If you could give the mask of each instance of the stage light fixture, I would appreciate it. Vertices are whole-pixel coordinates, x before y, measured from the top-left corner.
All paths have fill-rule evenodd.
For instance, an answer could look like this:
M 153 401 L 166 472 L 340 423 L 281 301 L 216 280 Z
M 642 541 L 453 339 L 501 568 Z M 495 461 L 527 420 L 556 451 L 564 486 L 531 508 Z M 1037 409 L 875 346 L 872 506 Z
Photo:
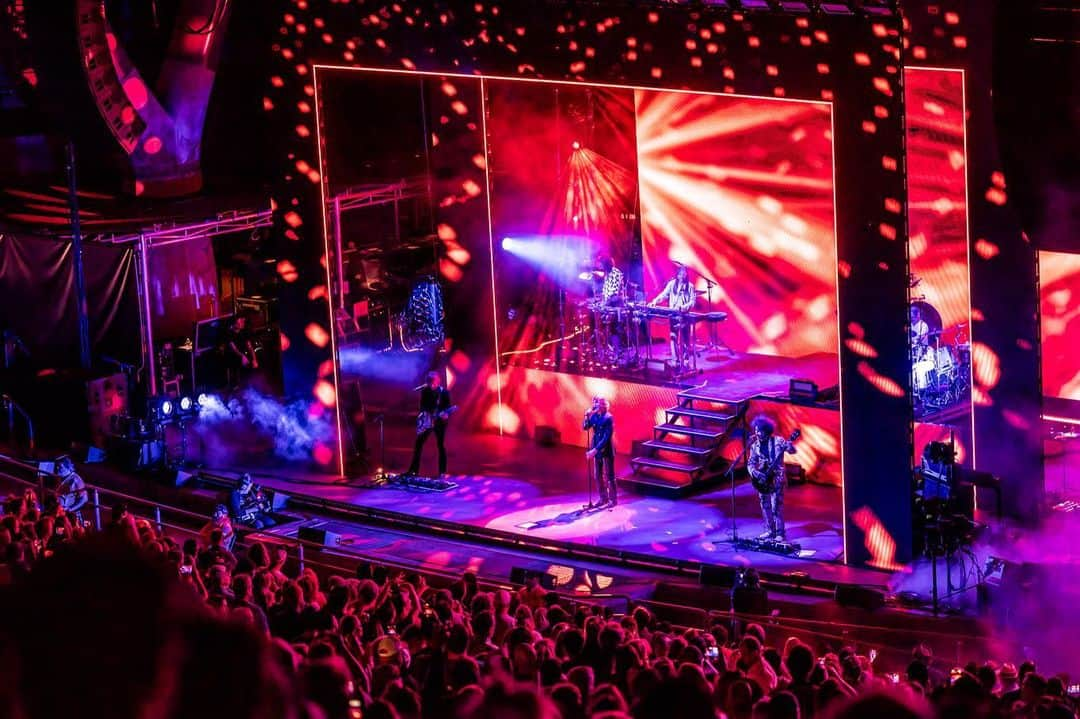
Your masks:
M 201 393 L 197 396 L 196 401 L 198 407 L 203 408 L 209 405 L 211 401 L 211 399 L 209 395 L 205 393 Z
M 185 395 L 180 397 L 177 403 L 178 415 L 180 419 L 187 420 L 195 418 L 198 414 L 198 406 L 195 400 L 190 395 Z
M 577 151 L 581 149 L 581 143 L 575 140 L 572 144 L 572 150 Z
M 512 252 L 516 250 L 518 246 L 518 242 L 513 238 L 509 237 L 502 238 L 501 245 L 502 249 L 507 251 Z
M 174 401 L 171 397 L 163 396 L 151 397 L 148 402 L 148 419 L 154 422 L 161 423 L 166 423 L 173 420 L 176 409 L 176 405 Z

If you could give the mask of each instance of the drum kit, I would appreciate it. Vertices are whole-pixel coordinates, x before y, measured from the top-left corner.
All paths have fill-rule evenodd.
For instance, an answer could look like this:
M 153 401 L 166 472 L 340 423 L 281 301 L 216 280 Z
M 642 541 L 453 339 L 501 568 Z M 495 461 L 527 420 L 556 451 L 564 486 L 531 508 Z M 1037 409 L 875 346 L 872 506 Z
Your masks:
M 586 360 L 606 368 L 633 369 L 640 365 L 643 340 L 643 320 L 622 297 L 610 299 L 607 303 L 598 298 L 584 300 L 577 303 L 577 327 L 583 340 L 581 346 Z
M 913 394 L 917 413 L 921 410 L 923 414 L 944 409 L 963 399 L 970 390 L 971 348 L 967 323 L 961 323 L 947 329 L 943 328 L 940 313 L 931 305 L 924 300 L 915 300 L 911 306 L 918 309 L 921 318 L 929 330 L 920 342 L 913 333 L 911 350 Z

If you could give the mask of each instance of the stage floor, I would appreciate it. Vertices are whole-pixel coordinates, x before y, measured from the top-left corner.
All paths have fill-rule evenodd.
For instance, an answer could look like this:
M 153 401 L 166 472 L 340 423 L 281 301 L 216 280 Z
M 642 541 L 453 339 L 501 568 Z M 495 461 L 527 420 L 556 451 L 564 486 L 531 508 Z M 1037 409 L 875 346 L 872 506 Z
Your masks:
M 663 559 L 730 565 L 750 564 L 775 571 L 806 567 L 807 562 L 843 563 L 841 488 L 810 483 L 789 488 L 786 497 L 788 539 L 802 546 L 801 558 L 735 550 L 727 540 L 731 537 L 731 492 L 727 485 L 678 501 L 638 495 L 620 487 L 620 504 L 613 509 L 578 513 L 588 500 L 583 452 L 575 447 L 541 447 L 530 441 L 482 434 L 459 436 L 452 429 L 448 437 L 451 477 L 458 487 L 445 493 L 422 493 L 389 486 L 369 487 L 371 476 L 335 480 L 287 470 L 252 471 L 260 484 L 293 496 L 307 495 L 332 502 L 517 534 L 525 537 L 556 540 L 612 550 L 646 554 Z M 747 481 L 738 481 L 735 494 L 735 512 L 739 537 L 756 537 L 763 529 L 757 495 Z M 387 467 L 401 468 L 408 462 L 410 435 L 387 436 Z M 434 447 L 428 446 L 422 469 L 434 472 Z M 629 474 L 628 458 L 619 456 L 616 463 L 617 477 Z

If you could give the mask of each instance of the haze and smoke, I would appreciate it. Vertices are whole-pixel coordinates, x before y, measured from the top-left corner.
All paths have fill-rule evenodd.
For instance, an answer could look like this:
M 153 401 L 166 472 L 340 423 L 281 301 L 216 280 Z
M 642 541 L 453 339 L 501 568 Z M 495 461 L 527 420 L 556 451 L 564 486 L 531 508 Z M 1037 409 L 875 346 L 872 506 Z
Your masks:
M 1041 528 L 1010 526 L 991 533 L 949 563 L 954 596 L 942 601 L 943 606 L 981 617 L 986 651 L 997 654 L 996 659 L 1017 662 L 1031 658 L 1047 676 L 1061 671 L 1080 674 L 1080 610 L 1080 583 L 1075 581 L 1080 562 L 1080 511 L 1050 513 Z M 895 592 L 915 592 L 927 603 L 931 597 L 932 575 L 930 562 L 924 559 L 913 564 L 907 571 L 894 576 L 889 588 Z M 942 557 L 938 562 L 939 597 L 950 593 L 945 563 Z M 981 598 L 976 588 L 978 573 L 996 565 L 998 571 L 992 572 Z
M 317 447 L 333 446 L 336 428 L 333 413 L 313 401 L 297 400 L 286 404 L 251 389 L 246 389 L 227 401 L 218 395 L 210 394 L 200 396 L 198 421 L 191 425 L 191 430 L 199 441 L 203 461 L 209 464 L 246 464 L 254 457 L 265 459 L 267 451 L 277 460 L 309 462 Z

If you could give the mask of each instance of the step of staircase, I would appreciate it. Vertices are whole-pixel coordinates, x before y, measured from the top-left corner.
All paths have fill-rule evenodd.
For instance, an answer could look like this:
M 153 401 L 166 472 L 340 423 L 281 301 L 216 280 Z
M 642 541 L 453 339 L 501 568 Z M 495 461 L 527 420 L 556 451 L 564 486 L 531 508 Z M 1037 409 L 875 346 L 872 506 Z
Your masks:
M 662 450 L 680 453 L 697 457 L 704 457 L 710 455 L 715 449 L 711 447 L 699 447 L 691 445 L 667 442 L 659 440 L 651 440 L 641 443 L 641 446 L 657 450 Z
M 646 468 L 691 474 L 699 472 L 703 469 L 703 465 L 699 464 L 684 464 L 656 458 L 646 457 L 633 457 L 630 461 L 631 465 L 636 469 Z
M 710 429 L 694 428 L 676 424 L 665 423 L 654 426 L 654 432 L 662 434 L 675 434 L 715 441 L 720 440 L 723 436 L 723 432 Z
M 739 405 L 748 400 L 748 398 L 737 398 L 725 397 L 719 389 L 706 386 L 704 387 L 696 387 L 680 391 L 676 396 L 681 400 L 708 402 L 718 404 L 723 404 L 735 406 Z
M 680 407 L 672 407 L 665 410 L 669 415 L 714 422 L 723 423 L 727 423 L 735 418 L 735 414 Z

